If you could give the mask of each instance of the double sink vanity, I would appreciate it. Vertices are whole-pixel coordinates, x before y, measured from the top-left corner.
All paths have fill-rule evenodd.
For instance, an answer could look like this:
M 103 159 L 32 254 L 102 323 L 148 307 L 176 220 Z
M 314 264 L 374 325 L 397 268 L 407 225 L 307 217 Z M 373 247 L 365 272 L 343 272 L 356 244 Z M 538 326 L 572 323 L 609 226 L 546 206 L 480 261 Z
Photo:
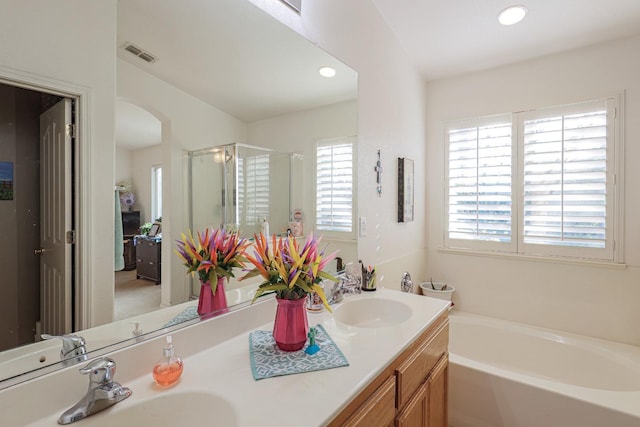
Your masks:
M 249 351 L 249 333 L 254 330 L 272 330 L 277 303 L 271 297 L 215 318 L 194 323 L 171 332 L 176 354 L 184 360 L 184 372 L 179 382 L 172 387 L 162 388 L 153 382 L 150 369 L 160 360 L 165 339 L 159 336 L 107 354 L 118 364 L 114 380 L 132 390 L 132 395 L 118 404 L 73 424 L 79 426 L 197 425 L 242 426 L 376 426 L 446 426 L 448 347 L 448 302 L 441 300 L 380 288 L 375 292 L 349 296 L 333 307 L 334 312 L 308 313 L 309 326 L 322 325 L 349 362 L 349 366 L 257 380 L 253 380 Z M 77 371 L 84 363 L 0 390 L 0 409 L 5 426 L 55 426 L 61 414 L 86 394 L 88 379 Z

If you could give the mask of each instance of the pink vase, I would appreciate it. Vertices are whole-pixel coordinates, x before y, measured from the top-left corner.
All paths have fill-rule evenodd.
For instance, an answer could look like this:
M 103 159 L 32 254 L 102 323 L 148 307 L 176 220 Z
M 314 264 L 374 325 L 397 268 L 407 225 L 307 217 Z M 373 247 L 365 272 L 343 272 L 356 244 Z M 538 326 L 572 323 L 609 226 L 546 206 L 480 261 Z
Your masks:
M 276 298 L 278 304 L 274 323 L 273 336 L 276 343 L 279 348 L 284 351 L 296 351 L 302 349 L 306 342 L 309 329 L 307 317 L 307 313 L 305 308 L 306 302 L 306 298 L 291 300 Z
M 211 286 L 209 280 L 204 283 L 201 282 L 201 286 L 197 310 L 199 315 L 209 317 L 214 316 L 228 312 L 227 303 L 224 285 L 224 277 L 218 277 L 217 284 L 217 288 L 215 294 L 212 294 Z

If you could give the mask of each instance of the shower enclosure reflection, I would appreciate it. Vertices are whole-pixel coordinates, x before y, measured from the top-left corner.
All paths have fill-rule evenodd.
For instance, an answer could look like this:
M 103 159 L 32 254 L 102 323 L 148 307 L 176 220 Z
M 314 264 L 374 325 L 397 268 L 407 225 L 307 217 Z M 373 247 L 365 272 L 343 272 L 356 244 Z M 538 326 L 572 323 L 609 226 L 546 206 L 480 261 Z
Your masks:
M 271 150 L 236 143 L 190 152 L 186 156 L 188 164 L 185 169 L 188 173 L 190 208 L 190 229 L 194 231 L 203 230 L 209 227 L 224 227 L 230 230 L 237 230 L 242 237 L 250 238 L 261 232 L 262 221 L 268 221 L 270 234 L 286 234 L 292 209 L 291 202 L 295 190 L 294 181 L 302 181 L 301 169 L 302 156 L 298 154 L 276 152 Z M 200 290 L 199 284 L 192 281 L 191 296 L 197 296 Z M 230 280 L 228 289 L 232 290 L 239 286 L 237 280 Z

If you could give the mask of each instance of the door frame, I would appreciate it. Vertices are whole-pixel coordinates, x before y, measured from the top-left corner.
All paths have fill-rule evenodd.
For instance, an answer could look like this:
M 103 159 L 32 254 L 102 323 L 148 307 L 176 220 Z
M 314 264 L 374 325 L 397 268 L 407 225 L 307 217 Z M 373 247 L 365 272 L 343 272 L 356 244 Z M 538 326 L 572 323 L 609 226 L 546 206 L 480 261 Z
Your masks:
M 92 176 L 90 171 L 91 135 L 89 108 L 91 104 L 91 88 L 52 78 L 7 67 L 0 66 L 0 83 L 8 85 L 61 96 L 72 99 L 74 103 L 72 113 L 75 117 L 75 152 L 72 159 L 75 169 L 72 180 L 73 196 L 73 214 L 75 218 L 75 244 L 72 250 L 71 261 L 72 265 L 73 319 L 73 331 L 90 328 L 91 314 L 91 297 L 92 269 L 90 247 L 87 243 L 92 241 L 91 223 L 92 213 L 92 195 L 90 190 L 92 185 Z

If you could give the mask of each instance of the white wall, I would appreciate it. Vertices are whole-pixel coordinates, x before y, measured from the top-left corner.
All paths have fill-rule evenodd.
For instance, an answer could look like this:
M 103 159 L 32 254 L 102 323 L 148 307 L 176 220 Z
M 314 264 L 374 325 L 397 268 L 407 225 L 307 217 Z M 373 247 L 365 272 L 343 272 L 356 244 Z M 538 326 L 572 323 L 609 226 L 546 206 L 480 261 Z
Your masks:
M 92 285 L 91 295 L 92 305 L 92 324 L 98 324 L 111 320 L 111 313 L 100 312 L 97 308 L 103 304 L 111 305 L 113 300 L 114 199 L 113 195 L 114 175 L 114 128 L 116 15 L 116 2 L 112 0 L 85 1 L 81 0 L 61 0 L 54 2 L 43 0 L 28 0 L 22 1 L 0 0 L 0 74 L 6 75 L 6 71 L 21 73 L 39 80 L 52 80 L 72 83 L 88 90 L 90 99 L 85 99 L 88 117 L 84 117 L 88 134 L 82 136 L 80 151 L 90 150 L 90 158 L 85 173 L 90 170 L 92 179 L 84 175 L 81 181 L 83 186 L 88 186 L 86 193 L 90 209 L 88 224 L 90 236 L 86 253 L 92 258 L 79 260 L 91 270 L 87 279 Z
M 127 183 L 131 184 L 132 180 L 132 152 L 131 150 L 119 147 L 116 147 L 115 162 L 115 184 Z M 134 189 L 134 194 L 136 194 L 135 191 L 137 189 Z
M 367 236 L 359 238 L 358 254 L 366 264 L 376 264 L 385 279 L 380 280 L 384 286 L 399 288 L 400 278 L 399 271 L 408 270 L 414 276 L 424 276 L 424 249 L 426 245 L 425 194 L 418 190 L 415 194 L 415 221 L 408 223 L 397 223 L 397 157 L 405 157 L 415 161 L 415 182 L 425 182 L 425 171 L 424 84 L 395 36 L 387 26 L 370 0 L 329 0 L 304 3 L 301 17 L 272 2 L 265 0 L 250 0 L 357 71 L 358 75 L 358 214 L 368 218 Z M 375 166 L 378 148 L 381 152 L 383 167 L 383 195 L 379 198 L 376 194 Z
M 184 152 L 240 141 L 246 140 L 246 125 L 241 121 L 166 83 L 135 67 L 124 60 L 117 59 L 117 97 L 144 108 L 158 118 L 162 124 L 161 163 L 154 159 L 154 164 L 163 164 L 163 217 L 162 230 L 163 236 L 162 271 L 163 283 L 161 301 L 166 306 L 186 301 L 189 295 L 188 283 L 185 269 L 173 252 L 175 241 L 188 226 L 188 219 L 186 215 L 187 198 L 183 180 L 183 170 Z M 147 171 L 140 171 L 150 175 L 150 165 L 146 165 Z M 134 170 L 139 166 L 134 164 Z
M 457 287 L 456 304 L 462 310 L 629 343 L 640 344 L 640 241 L 640 199 L 634 195 L 640 178 L 640 169 L 635 166 L 635 160 L 640 161 L 640 83 L 640 38 L 633 38 L 569 52 L 544 58 L 427 84 L 427 140 L 428 172 L 426 177 L 428 198 L 428 274 L 424 276 L 447 281 Z M 625 200 L 625 238 L 624 251 L 627 268 L 621 269 L 572 264 L 448 254 L 437 251 L 442 246 L 444 209 L 444 120 L 494 114 L 568 103 L 616 94 L 624 90 L 626 94 L 625 180 L 627 188 Z

